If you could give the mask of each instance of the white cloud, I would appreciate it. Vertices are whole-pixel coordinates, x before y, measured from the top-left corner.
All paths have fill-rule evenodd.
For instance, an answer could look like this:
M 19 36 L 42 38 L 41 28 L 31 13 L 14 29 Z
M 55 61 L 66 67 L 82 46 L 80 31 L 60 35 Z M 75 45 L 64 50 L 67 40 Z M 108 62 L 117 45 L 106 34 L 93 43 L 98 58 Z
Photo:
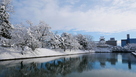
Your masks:
M 34 22 L 38 22 L 41 20 L 43 20 L 51 26 L 53 30 L 69 30 L 73 29 L 78 30 L 82 30 L 90 32 L 106 32 L 111 33 L 125 31 L 129 30 L 136 29 L 136 11 L 132 9 L 136 8 L 134 4 L 136 3 L 136 1 L 122 0 L 113 0 L 115 1 L 109 0 L 104 0 L 102 1 L 107 2 L 112 1 L 111 6 L 104 6 L 94 5 L 95 8 L 91 8 L 86 11 L 83 11 L 79 9 L 76 9 L 74 4 L 77 2 L 79 2 L 79 0 L 73 1 L 75 0 L 70 0 L 70 3 L 74 5 L 64 5 L 63 7 L 60 5 L 59 4 L 61 0 L 22 0 L 21 2 L 17 2 L 17 0 L 16 0 L 13 2 L 15 6 L 15 15 L 12 17 L 18 19 L 13 21 L 16 22 L 25 22 L 21 20 L 30 20 Z M 83 4 L 82 9 L 88 6 L 89 8 L 89 5 L 85 4 Z M 128 6 L 132 4 L 134 5 L 130 6 Z M 81 6 L 80 4 L 79 6 Z
M 72 4 L 74 4 L 80 1 L 81 0 L 66 0 L 66 2 L 68 2 Z

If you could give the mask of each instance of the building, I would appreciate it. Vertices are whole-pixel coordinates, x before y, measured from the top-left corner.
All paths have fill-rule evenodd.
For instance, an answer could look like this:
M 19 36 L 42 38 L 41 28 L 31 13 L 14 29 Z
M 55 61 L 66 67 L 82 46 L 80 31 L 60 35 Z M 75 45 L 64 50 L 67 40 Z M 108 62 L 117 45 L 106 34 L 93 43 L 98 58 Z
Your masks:
M 136 45 L 136 38 L 130 38 L 130 36 L 131 35 L 127 34 L 127 39 L 122 39 L 121 42 L 121 46 L 123 47 L 128 44 L 131 43 L 135 43 Z
M 100 39 L 96 44 L 96 46 L 94 50 L 96 51 L 94 52 L 112 52 L 110 46 L 111 45 L 106 44 L 106 42 L 104 36 L 101 36 Z
M 110 40 L 106 41 L 106 44 L 114 46 L 117 46 L 117 40 L 116 42 L 115 38 L 110 38 Z
M 96 43 L 96 46 L 94 50 L 96 51 L 94 52 L 112 52 L 111 46 L 117 46 L 117 40 L 116 42 L 115 38 L 110 38 L 110 40 L 106 41 L 105 40 L 104 36 L 101 36 L 99 41 L 94 42 Z

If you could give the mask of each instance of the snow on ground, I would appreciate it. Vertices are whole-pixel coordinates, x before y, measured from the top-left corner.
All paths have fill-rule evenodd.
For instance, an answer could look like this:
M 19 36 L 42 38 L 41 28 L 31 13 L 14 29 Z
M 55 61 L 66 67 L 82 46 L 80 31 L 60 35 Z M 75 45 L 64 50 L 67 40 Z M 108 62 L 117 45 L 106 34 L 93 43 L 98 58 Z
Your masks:
M 136 56 L 136 51 L 134 52 L 131 53 Z
M 110 48 L 106 47 L 108 48 L 103 48 L 97 47 L 95 50 L 95 52 L 102 52 L 100 53 L 108 52 L 112 52 Z
M 24 54 L 23 55 L 20 53 L 21 52 L 12 48 L 2 49 L 0 47 L 0 60 L 5 59 L 10 59 L 25 58 L 36 57 L 51 56 L 58 56 L 63 55 L 78 54 L 84 53 L 95 52 L 93 50 L 89 51 L 85 51 L 77 50 L 68 51 L 68 50 L 64 52 L 65 51 L 57 51 L 49 49 L 43 48 L 39 48 L 34 51 L 24 51 Z

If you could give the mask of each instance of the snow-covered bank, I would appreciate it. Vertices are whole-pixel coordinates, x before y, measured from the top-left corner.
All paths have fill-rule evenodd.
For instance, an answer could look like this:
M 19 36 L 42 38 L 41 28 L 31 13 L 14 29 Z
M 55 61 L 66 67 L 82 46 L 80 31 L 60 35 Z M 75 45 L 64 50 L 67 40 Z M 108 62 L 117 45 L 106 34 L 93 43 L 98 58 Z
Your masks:
M 20 53 L 21 52 L 13 49 L 1 50 L 0 51 L 0 60 L 13 59 L 20 59 L 33 58 L 44 57 L 59 56 L 67 55 L 78 54 L 86 53 L 95 52 L 93 50 L 89 51 L 83 51 L 79 50 L 67 51 L 63 52 L 65 51 L 61 52 L 63 51 L 56 51 L 44 48 L 39 48 L 34 51 L 25 51 L 25 53 L 23 55 Z
M 136 52 L 132 52 L 132 54 L 136 56 Z
M 99 47 L 98 49 L 98 46 L 95 50 L 95 52 L 100 53 L 111 53 L 112 51 L 109 47 L 105 48 L 101 48 Z

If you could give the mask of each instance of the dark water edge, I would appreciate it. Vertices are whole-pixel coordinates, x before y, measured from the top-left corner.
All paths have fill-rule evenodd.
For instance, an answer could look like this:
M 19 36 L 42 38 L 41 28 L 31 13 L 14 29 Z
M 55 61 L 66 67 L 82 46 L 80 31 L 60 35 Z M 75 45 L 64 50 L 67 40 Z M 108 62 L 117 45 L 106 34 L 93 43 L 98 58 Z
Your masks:
M 0 77 L 135 77 L 136 75 L 136 57 L 134 56 L 130 53 L 91 53 L 89 54 L 85 54 L 66 56 L 56 57 L 42 58 L 32 59 L 20 60 L 4 61 L 0 61 Z

